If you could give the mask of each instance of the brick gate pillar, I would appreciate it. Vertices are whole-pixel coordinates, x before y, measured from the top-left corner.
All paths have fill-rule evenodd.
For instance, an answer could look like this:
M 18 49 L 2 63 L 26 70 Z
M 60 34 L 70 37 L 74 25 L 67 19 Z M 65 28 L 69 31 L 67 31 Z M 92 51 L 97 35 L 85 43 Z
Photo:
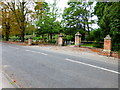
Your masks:
M 63 46 L 64 44 L 64 36 L 61 32 L 58 38 L 58 44 L 59 46 Z
M 80 46 L 81 40 L 81 36 L 82 36 L 78 31 L 75 35 L 75 46 L 78 47 Z
M 112 46 L 111 42 L 111 38 L 108 34 L 104 39 L 104 51 L 108 53 L 108 56 L 110 56 L 111 50 L 111 46 Z
M 28 45 L 32 45 L 32 38 L 29 38 L 28 41 Z

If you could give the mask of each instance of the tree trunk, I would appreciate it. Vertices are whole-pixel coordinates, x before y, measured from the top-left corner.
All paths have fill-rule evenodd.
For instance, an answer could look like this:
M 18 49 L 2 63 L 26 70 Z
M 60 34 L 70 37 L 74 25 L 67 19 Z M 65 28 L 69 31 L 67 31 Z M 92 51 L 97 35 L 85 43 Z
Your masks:
M 24 22 L 22 27 L 21 25 L 21 31 L 22 29 L 21 34 L 21 42 L 24 42 L 25 31 Z
M 44 35 L 42 35 L 42 38 L 44 38 Z
M 50 41 L 52 41 L 52 33 L 50 33 Z
M 21 34 L 21 42 L 24 42 L 24 34 L 25 36 L 24 32 L 25 34 L 24 29 Z
M 21 42 L 24 42 L 24 34 L 22 34 L 21 37 Z
M 5 40 L 8 41 L 9 41 L 9 32 L 6 31 L 6 33 Z
M 5 30 L 6 28 L 5 32 L 6 30 L 5 35 L 6 33 L 5 37 L 5 40 L 8 41 L 9 41 L 9 39 L 10 27 L 9 22 L 8 25 L 4 25 L 6 26 Z
M 49 40 L 49 33 L 48 35 L 48 42 Z
M 87 20 L 87 24 L 88 34 L 88 40 L 90 40 L 90 33 L 88 21 Z
M 82 40 L 85 40 L 85 33 L 83 33 L 82 38 Z M 84 31 L 86 31 L 85 27 L 85 23 L 84 25 L 83 28 L 84 26 Z
M 85 33 L 83 33 L 82 36 L 82 40 L 85 40 Z

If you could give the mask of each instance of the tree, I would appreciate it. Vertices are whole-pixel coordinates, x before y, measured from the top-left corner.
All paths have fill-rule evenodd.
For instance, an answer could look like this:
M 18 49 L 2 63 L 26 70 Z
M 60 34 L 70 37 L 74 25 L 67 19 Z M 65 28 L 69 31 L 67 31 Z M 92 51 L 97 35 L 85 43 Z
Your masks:
M 86 9 L 90 7 L 91 4 L 92 6 L 92 3 L 85 2 L 81 3 L 83 2 L 68 2 L 69 7 L 64 10 L 63 17 L 65 24 L 64 23 L 65 27 L 65 33 L 68 34 L 74 35 L 75 33 L 79 31 L 81 34 L 82 32 L 82 37 L 83 35 L 82 39 L 86 38 L 85 37 L 85 34 L 87 30 L 89 35 L 90 35 L 89 32 L 90 32 L 90 28 L 89 24 L 91 24 L 94 22 L 88 18 L 92 17 L 92 12 L 91 12 L 88 10 Z
M 24 42 L 25 31 L 27 24 L 27 19 L 26 18 L 28 13 L 33 12 L 27 8 L 28 2 L 27 2 L 24 0 L 20 1 L 18 0 L 17 4 L 15 1 L 16 0 L 14 0 L 10 2 L 6 2 L 8 3 L 6 4 L 8 8 L 9 7 L 13 13 L 17 23 L 20 29 L 20 31 L 21 35 L 20 33 L 21 42 Z
M 32 14 L 32 18 L 35 20 L 37 20 L 41 18 L 43 14 L 45 7 L 44 9 L 45 4 L 44 6 L 45 3 L 41 2 L 35 2 L 34 12 Z
M 26 28 L 26 33 L 25 31 L 26 35 L 34 35 L 36 29 L 34 25 L 28 24 Z
M 42 6 L 43 6 L 43 10 L 42 8 L 43 12 L 41 18 L 38 18 L 40 19 L 36 21 L 36 26 L 41 28 L 37 30 L 36 29 L 37 35 L 39 35 L 48 34 L 48 38 L 50 35 L 50 41 L 52 41 L 52 35 L 58 33 L 59 33 L 60 27 L 60 22 L 56 21 L 56 17 L 54 13 L 52 12 L 50 12 L 50 8 L 48 4 L 49 3 L 44 2 Z
M 2 30 L 3 28 L 2 33 L 5 37 L 5 40 L 8 41 L 9 39 L 10 32 L 11 24 L 10 26 L 11 22 L 12 19 L 14 19 L 10 17 L 12 17 L 12 12 L 10 12 L 10 10 L 2 1 L 2 8 L 1 6 L 2 10 L 2 18 L 1 16 L 2 20 Z
M 113 50 L 115 50 L 115 51 L 120 49 L 120 42 L 119 44 L 120 40 L 119 38 L 120 34 L 119 30 L 120 28 L 120 10 L 119 5 L 120 7 L 120 2 L 98 2 L 95 7 L 95 12 L 93 12 L 97 15 L 98 19 L 98 24 L 102 30 L 102 32 L 101 36 L 103 36 L 103 39 L 106 35 L 110 34 L 110 35 L 112 38 Z

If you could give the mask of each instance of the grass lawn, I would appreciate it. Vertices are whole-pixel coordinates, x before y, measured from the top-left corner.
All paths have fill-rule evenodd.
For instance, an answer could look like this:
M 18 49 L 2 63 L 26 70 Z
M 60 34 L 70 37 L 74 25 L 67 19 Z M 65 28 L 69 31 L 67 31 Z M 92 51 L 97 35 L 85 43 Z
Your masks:
M 83 44 L 80 46 L 89 47 L 94 47 L 94 44 Z

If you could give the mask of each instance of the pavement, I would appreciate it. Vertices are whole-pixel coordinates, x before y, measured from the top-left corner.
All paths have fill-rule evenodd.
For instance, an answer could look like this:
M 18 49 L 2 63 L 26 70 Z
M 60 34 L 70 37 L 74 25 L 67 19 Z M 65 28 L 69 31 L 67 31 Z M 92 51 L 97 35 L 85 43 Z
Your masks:
M 11 83 L 3 74 L 2 77 L 2 88 L 16 88 L 12 85 L 12 81 Z M 0 88 L 1 88 L 1 87 L 0 86 Z
M 3 43 L 2 48 L 2 58 L 3 72 L 4 72 L 13 80 L 15 80 L 17 85 L 22 88 L 118 88 L 118 76 L 120 73 L 118 70 L 118 60 L 112 58 L 101 56 L 96 54 L 92 54 L 83 52 L 72 52 L 56 50 L 51 50 L 50 48 L 22 46 L 10 44 Z
M 6 74 L 4 73 L 3 75 L 2 68 L 2 44 L 0 42 L 0 90 L 3 88 L 15 88 L 13 84 L 15 83 L 12 83 L 12 81 L 10 77 Z

